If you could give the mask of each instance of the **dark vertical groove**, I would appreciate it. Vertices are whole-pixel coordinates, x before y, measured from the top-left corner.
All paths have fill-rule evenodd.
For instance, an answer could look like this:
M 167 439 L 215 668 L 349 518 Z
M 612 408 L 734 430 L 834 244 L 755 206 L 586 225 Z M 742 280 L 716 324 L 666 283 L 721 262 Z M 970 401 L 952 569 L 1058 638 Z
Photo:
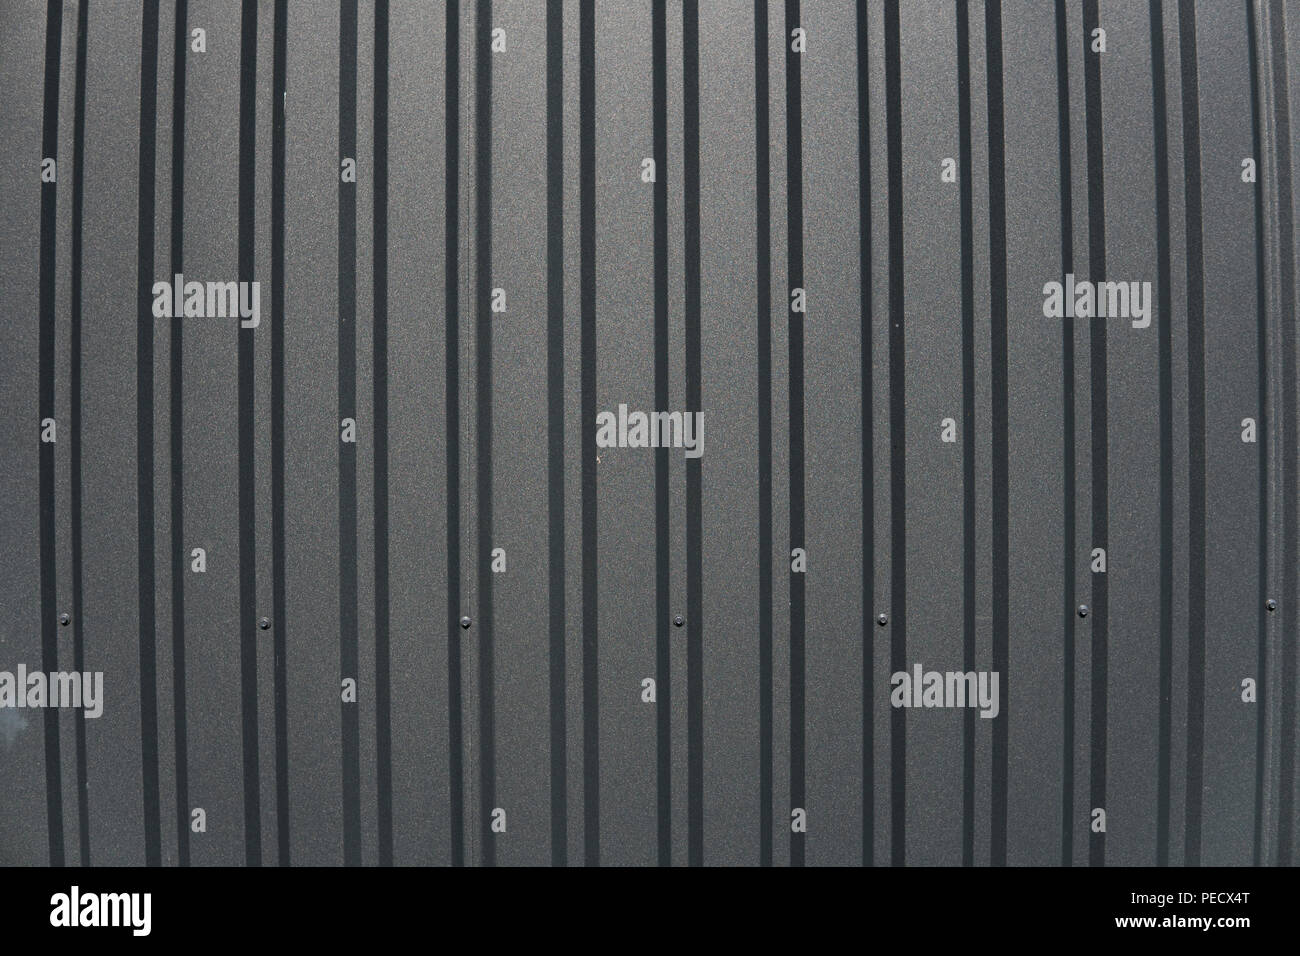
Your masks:
M 791 33 L 799 24 L 800 12 L 798 0 L 786 0 L 785 9 L 788 233 L 787 244 L 789 289 L 787 295 L 789 370 L 790 548 L 805 548 L 805 421 L 803 312 L 793 311 L 792 290 L 804 288 L 803 255 L 803 193 L 801 56 L 792 49 Z M 806 808 L 805 695 L 805 573 L 790 571 L 790 790 L 791 808 Z M 791 866 L 805 865 L 805 833 L 791 832 Z
M 170 324 L 169 356 L 170 450 L 170 547 L 171 551 L 173 696 L 178 866 L 190 865 L 190 842 L 184 585 L 187 566 L 184 532 L 184 455 L 183 322 L 175 315 Z M 188 44 L 187 0 L 178 0 L 176 5 L 173 44 L 173 71 L 170 256 L 172 276 L 183 274 L 186 81 Z
M 755 0 L 754 28 L 755 38 L 756 251 L 758 373 L 759 611 L 759 763 L 760 865 L 773 865 L 773 621 L 772 486 L 771 281 L 770 106 L 768 19 L 768 0 Z
M 1163 10 L 1162 0 L 1150 0 L 1149 9 L 1152 54 L 1153 116 L 1156 210 L 1160 452 L 1160 550 L 1159 701 L 1157 792 L 1157 866 L 1167 866 L 1169 861 L 1172 711 L 1173 491 L 1173 435 L 1171 326 L 1172 322 L 1167 114 Z
M 1103 127 L 1101 95 L 1100 54 L 1091 52 L 1091 31 L 1099 26 L 1098 0 L 1083 0 L 1086 140 L 1088 179 L 1089 259 L 1090 282 L 1103 281 L 1106 270 Z M 1090 321 L 1090 388 L 1092 487 L 1092 548 L 1108 549 L 1108 439 L 1106 318 L 1094 316 Z M 1091 717 L 1091 760 L 1090 799 L 1093 808 L 1104 808 L 1106 799 L 1108 678 L 1108 589 L 1106 573 L 1092 574 Z M 1090 833 L 1090 865 L 1104 866 L 1105 833 Z
M 595 465 L 596 372 L 595 259 L 595 31 L 594 0 L 583 0 L 580 6 L 579 114 L 580 118 L 580 256 L 581 373 L 580 392 L 582 443 L 581 490 L 582 513 L 583 755 L 584 826 L 584 851 L 586 866 L 599 866 L 599 791 L 597 577 L 597 491 Z
M 247 866 L 262 865 L 258 720 L 256 546 L 254 448 L 254 329 L 239 325 L 238 330 L 239 499 L 240 522 L 239 537 L 241 640 L 240 644 L 245 848 Z M 240 80 L 238 266 L 240 283 L 254 281 L 255 226 L 254 205 L 255 196 L 257 0 L 243 0 L 241 24 L 241 67 Z
M 284 296 L 287 48 L 287 0 L 276 0 L 274 11 L 272 133 L 271 284 L 272 303 L 271 350 L 271 445 L 273 640 L 273 663 L 278 861 L 281 866 L 290 866 L 290 830 L 288 748 L 288 690 L 285 521 L 284 488 L 285 483 Z
M 1186 836 L 1185 865 L 1200 866 L 1203 769 L 1206 606 L 1205 583 L 1206 549 L 1206 447 L 1203 260 L 1201 162 L 1196 24 L 1194 2 L 1180 0 L 1179 14 L 1185 194 L 1188 353 L 1189 503 L 1189 588 Z
M 992 442 L 992 669 L 1001 675 L 999 712 L 992 729 L 992 774 L 990 836 L 991 863 L 996 866 L 1007 865 L 1007 848 L 1009 665 L 1008 615 L 1009 603 L 1009 495 L 1007 311 L 1007 286 L 1002 24 L 1001 0 L 989 0 L 986 6 L 986 38 L 988 122 L 991 351 L 992 388 L 991 407 Z
M 479 0 L 476 10 L 476 91 L 475 95 L 476 205 L 476 417 L 477 465 L 476 484 L 478 508 L 477 538 L 478 552 L 477 582 L 479 607 L 480 828 L 483 866 L 495 865 L 495 847 L 491 825 L 495 799 L 493 589 L 490 555 L 493 545 L 492 472 L 492 337 L 491 182 L 492 0 Z
M 375 603 L 375 664 L 377 813 L 378 861 L 381 866 L 393 865 L 392 754 L 390 651 L 388 432 L 388 168 L 389 0 L 375 0 L 374 111 L 373 130 L 374 172 L 373 231 L 374 308 L 373 323 L 373 412 L 375 423 L 374 463 Z
M 547 0 L 547 298 L 548 476 L 550 708 L 550 773 L 551 861 L 554 866 L 567 866 L 567 778 L 565 612 L 564 403 L 563 103 L 563 6 L 561 0 Z
M 359 681 L 358 667 L 356 442 L 339 441 L 339 593 L 341 678 Z M 356 276 L 356 184 L 339 180 L 338 282 L 338 419 L 355 418 L 356 382 L 355 352 Z M 342 701 L 341 705 L 342 751 L 343 848 L 345 866 L 361 865 L 359 733 L 358 703 Z M 339 55 L 339 158 L 356 158 L 357 42 L 358 17 L 357 0 L 341 0 Z
M 906 456 L 904 374 L 904 242 L 903 227 L 900 40 L 898 0 L 886 0 L 885 11 L 886 96 L 889 245 L 889 331 L 891 556 L 891 616 L 890 669 L 893 674 L 906 669 Z M 905 863 L 906 809 L 906 709 L 891 708 L 891 865 L 900 866 Z
M 1269 630 L 1266 607 L 1271 575 L 1268 520 L 1269 512 L 1269 435 L 1268 316 L 1265 259 L 1266 255 L 1263 177 L 1262 110 L 1259 78 L 1259 36 L 1253 0 L 1244 0 L 1248 31 L 1248 58 L 1251 104 L 1252 152 L 1256 166 L 1254 193 L 1257 328 L 1257 423 L 1259 500 L 1258 504 L 1257 673 L 1256 759 L 1253 861 L 1256 866 L 1264 865 L 1265 768 L 1267 764 L 1267 722 L 1264 708 L 1270 696 L 1268 662 Z
M 55 419 L 55 303 L 57 162 L 54 181 L 42 182 L 39 278 L 39 413 L 42 433 L 45 421 Z M 57 593 L 55 543 L 55 442 L 39 441 L 39 481 L 42 666 L 47 674 L 58 670 Z M 48 844 L 50 866 L 64 866 L 65 858 L 58 709 L 48 706 L 43 712 L 44 724 Z M 62 0 L 47 0 L 42 147 L 42 159 L 57 159 L 59 87 L 62 31 Z M 143 276 L 145 258 L 141 244 L 140 338 L 146 326 L 148 313 L 145 293 L 150 287 Z M 145 593 L 141 584 L 141 605 Z
M 671 679 L 669 523 L 669 448 L 659 446 L 655 451 L 656 669 L 657 817 L 658 862 L 661 867 L 671 865 L 671 713 Z M 666 57 L 666 0 L 654 0 L 652 7 L 652 102 L 653 146 L 655 170 L 653 223 L 654 243 L 654 383 L 656 409 L 669 409 L 668 320 L 667 136 Z
M 459 0 L 448 0 L 446 16 L 445 162 L 446 166 L 445 208 L 446 220 L 445 264 L 446 275 L 445 384 L 446 423 L 447 581 L 448 693 L 451 862 L 454 867 L 465 865 L 464 810 L 464 753 L 461 651 L 460 497 L 459 302 L 459 196 L 460 98 L 459 75 L 460 61 Z
M 74 111 L 70 320 L 70 416 L 71 556 L 74 671 L 85 673 L 85 648 L 82 618 L 84 566 L 83 561 L 81 416 L 83 193 L 88 3 L 84 0 L 78 6 Z M 86 729 L 84 709 L 75 712 L 75 730 L 80 858 L 81 866 L 90 866 L 90 833 L 88 793 Z M 183 780 L 185 760 L 177 758 L 178 780 Z
M 860 301 L 861 450 L 862 566 L 861 594 L 862 618 L 861 730 L 862 737 L 862 862 L 864 866 L 874 865 L 875 809 L 874 792 L 874 625 L 873 619 L 875 558 L 874 535 L 874 447 L 872 309 L 871 180 L 868 0 L 856 0 L 858 130 Z M 769 463 L 768 540 L 764 551 L 770 563 L 770 467 Z M 768 637 L 770 646 L 771 590 L 767 595 Z M 767 454 L 770 460 L 770 433 Z
M 698 0 L 683 0 L 684 158 L 683 162 L 685 265 L 685 377 L 686 410 L 698 413 L 702 423 L 701 338 L 700 197 L 699 138 L 699 51 Z M 689 623 L 687 639 L 688 779 L 688 861 L 691 866 L 703 866 L 703 799 L 704 747 L 703 718 L 703 662 L 702 457 L 688 457 L 686 461 L 687 614 Z
M 963 658 L 965 671 L 974 671 L 976 652 L 976 616 L 975 442 L 974 292 L 973 243 L 973 207 L 969 6 L 963 2 L 957 4 L 957 23 L 960 201 L 962 328 L 963 550 Z M 968 707 L 963 716 L 962 865 L 971 867 L 974 863 L 975 739 L 976 712 Z
M 1283 4 L 1275 3 L 1270 6 L 1270 36 L 1272 47 L 1277 190 L 1279 209 L 1280 282 L 1280 316 L 1282 352 L 1283 446 L 1281 450 L 1283 489 L 1283 545 L 1280 566 L 1284 571 L 1281 597 L 1282 633 L 1293 638 L 1283 642 L 1282 673 L 1277 685 L 1281 694 L 1280 762 L 1281 783 L 1278 804 L 1278 866 L 1292 866 L 1295 794 L 1297 650 L 1295 636 L 1300 630 L 1300 600 L 1296 587 L 1296 570 L 1300 563 L 1300 523 L 1297 512 L 1297 479 L 1300 474 L 1300 451 L 1297 447 L 1296 293 L 1292 176 L 1292 141 L 1287 67 L 1286 28 Z
M 144 832 L 146 865 L 161 865 L 161 843 L 157 716 L 154 502 L 154 405 L 152 285 L 155 235 L 156 103 L 158 45 L 158 0 L 145 0 L 142 23 L 138 211 L 136 406 L 138 606 Z
M 1062 745 L 1061 866 L 1071 866 L 1073 862 L 1075 755 L 1075 648 L 1076 498 L 1075 460 L 1074 321 L 1070 318 L 1062 318 L 1062 470 L 1063 474 L 1062 585 L 1063 680 L 1062 689 L 1063 735 Z M 1073 272 L 1073 218 L 1071 129 L 1070 117 L 1068 37 L 1065 0 L 1055 0 L 1058 118 L 1058 163 L 1060 182 L 1061 267 L 1063 276 Z

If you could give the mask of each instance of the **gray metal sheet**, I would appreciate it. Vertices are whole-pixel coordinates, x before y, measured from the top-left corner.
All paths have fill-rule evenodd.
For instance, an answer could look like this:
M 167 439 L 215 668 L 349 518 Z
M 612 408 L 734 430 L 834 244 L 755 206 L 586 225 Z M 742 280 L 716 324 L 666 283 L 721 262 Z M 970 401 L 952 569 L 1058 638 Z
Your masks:
M 1108 866 L 1189 862 L 1189 832 L 1204 864 L 1292 863 L 1296 845 L 1295 609 L 1296 469 L 1295 297 L 1294 192 L 1284 188 L 1300 121 L 1294 6 L 1238 3 L 1195 2 L 1197 128 L 1184 124 L 1185 5 L 1163 4 L 1164 74 L 1154 74 L 1149 5 L 1101 0 L 1107 51 L 1090 53 L 1082 3 L 1065 3 L 1070 156 L 1061 170 L 1055 5 L 1019 0 L 972 2 L 964 52 L 953 4 L 901 2 L 897 38 L 885 35 L 894 4 L 802 3 L 798 98 L 787 82 L 787 7 L 766 3 L 768 101 L 756 102 L 754 7 L 744 3 L 460 2 L 458 110 L 449 116 L 445 6 L 368 0 L 288 8 L 282 38 L 265 2 L 247 45 L 237 0 L 192 0 L 186 27 L 206 30 L 207 51 L 185 53 L 183 257 L 187 279 L 238 279 L 242 76 L 252 79 L 251 250 L 263 321 L 253 334 L 252 414 L 240 423 L 238 328 L 229 318 L 153 319 L 153 497 L 137 495 L 137 297 L 142 27 L 154 5 L 88 7 L 79 354 L 73 355 L 73 162 L 80 4 L 62 4 L 60 60 L 46 65 L 44 4 L 8 4 L 0 14 L 1 307 L 10 338 L 1 362 L 0 672 L 40 666 L 43 632 L 82 595 L 81 619 L 57 629 L 59 667 L 72 668 L 74 633 L 84 636 L 86 669 L 105 671 L 105 715 L 87 721 L 83 767 L 75 719 L 0 707 L 0 862 L 109 864 L 178 863 L 190 812 L 202 808 L 207 829 L 188 834 L 193 865 L 262 863 L 343 864 L 345 836 L 361 864 L 612 864 L 815 865 L 991 863 L 1026 865 L 1086 864 L 1103 846 Z M 597 448 L 595 497 L 583 498 L 583 365 L 594 360 L 596 410 L 655 409 L 655 186 L 641 180 L 641 159 L 654 155 L 653 23 L 663 15 L 667 298 L 667 411 L 687 409 L 696 322 L 705 441 L 695 530 L 687 458 L 668 453 L 668 524 L 657 529 L 653 450 Z M 1094 368 L 1090 319 L 1073 322 L 1073 377 L 1067 377 L 1062 320 L 1043 316 L 1043 283 L 1062 279 L 1061 202 L 1068 171 L 1074 275 L 1088 277 L 1090 229 L 1104 235 L 1107 278 L 1157 282 L 1159 239 L 1169 243 L 1168 354 L 1158 329 L 1105 319 L 1106 377 Z M 962 671 L 967 624 L 981 671 L 1005 637 L 1007 709 L 966 736 L 966 710 L 924 707 L 906 711 L 903 779 L 894 779 L 890 637 L 906 619 L 906 667 Z M 153 272 L 171 276 L 175 4 L 158 14 Z M 766 716 L 760 669 L 760 329 L 771 323 L 771 702 Z M 548 347 L 562 344 L 563 659 L 552 662 Z M 1068 618 L 1072 606 L 1095 603 L 1093 389 L 1104 388 L 1108 615 Z M 184 581 L 172 580 L 171 322 L 182 323 Z M 340 24 L 356 7 L 356 184 L 340 183 Z M 902 420 L 890 413 L 890 198 L 902 188 Z M 339 355 L 341 207 L 355 199 L 355 355 Z M 271 309 L 275 115 L 284 109 L 284 315 Z M 1006 354 L 997 350 L 995 193 L 989 152 L 1005 151 Z M 757 190 L 764 145 L 770 184 L 770 316 L 759 316 Z M 340 467 L 340 361 L 355 362 L 355 494 Z M 548 155 L 547 19 L 560 12 L 561 138 Z M 46 68 L 57 78 L 57 183 L 39 183 Z M 1167 91 L 1168 233 L 1160 237 L 1154 89 Z M 971 352 L 963 349 L 962 184 L 971 194 Z M 58 440 L 43 488 L 36 412 L 51 375 Z M 1089 222 L 1088 130 L 1102 133 L 1105 221 Z M 562 239 L 562 327 L 548 332 L 548 239 Z M 1190 311 L 1197 238 L 1204 255 L 1203 393 Z M 1006 378 L 1007 511 L 996 503 L 998 381 Z M 376 402 L 384 290 L 387 303 L 387 475 Z M 1192 595 L 1204 520 L 1205 660 L 1198 668 Z M 183 584 L 184 714 L 176 714 L 172 610 Z M 273 329 L 283 334 L 284 443 L 273 438 Z M 687 193 L 690 89 L 698 89 L 699 209 Z M 376 16 L 389 11 L 387 113 L 378 116 Z M 791 160 L 802 167 L 802 263 L 789 244 Z M 457 131 L 457 246 L 449 251 L 447 124 Z M 155 629 L 141 634 L 139 562 L 152 548 Z M 548 160 L 563 159 L 560 232 L 547 233 Z M 387 205 L 376 210 L 375 128 L 387 120 Z M 459 439 L 459 533 L 450 538 L 449 439 Z M 594 588 L 584 588 L 583 508 L 595 508 Z M 1106 702 L 1103 808 L 1091 799 L 1100 778 L 1093 699 Z M 1002 75 L 988 76 L 987 16 L 1000 8 Z M 699 216 L 699 315 L 691 312 L 688 231 Z M 902 122 L 891 144 L 886 90 L 896 48 Z M 480 141 L 479 77 L 490 62 L 490 143 Z M 42 194 L 55 197 L 51 258 L 41 267 Z M 969 88 L 970 168 L 959 163 L 961 84 Z M 583 239 L 594 241 L 593 312 L 583 312 Z M 661 638 L 668 642 L 668 681 L 643 702 Z M 390 700 L 383 701 L 383 557 L 386 552 Z M 1203 232 L 1188 237 L 1188 190 L 1200 173 Z M 280 614 L 286 631 L 256 629 L 251 659 L 240 659 L 249 621 Z M 1161 365 L 1169 370 L 1169 458 L 1161 458 Z M 342 673 L 345 620 L 356 610 L 356 673 Z M 803 499 L 790 417 L 803 389 Z M 74 410 L 80 415 L 81 509 L 73 510 Z M 1263 244 L 1256 248 L 1256 185 L 1240 178 L 1245 157 L 1257 160 Z M 1087 58 L 1099 56 L 1100 110 L 1088 115 Z M 1171 597 L 1169 659 L 1160 656 L 1164 569 Z M 903 553 L 895 554 L 890 503 L 905 494 Z M 808 312 L 790 314 L 791 270 L 801 268 Z M 340 553 L 340 520 L 356 507 L 356 551 Z M 271 537 L 278 517 L 286 529 L 283 577 L 277 580 Z M 457 391 L 448 395 L 448 328 L 458 330 Z M 478 198 L 490 187 L 490 249 L 481 249 Z M 581 182 L 583 125 L 593 133 L 594 179 Z M 152 645 L 157 729 L 141 690 Z M 1000 534 L 1006 533 L 1006 604 L 995 595 Z M 139 549 L 136 518 L 152 506 L 155 542 Z M 283 39 L 287 97 L 277 104 L 273 61 Z M 667 542 L 668 590 L 656 588 L 658 531 Z M 356 707 L 355 772 L 347 766 L 346 708 Z M 1073 473 L 1065 474 L 1067 396 L 1073 398 Z M 254 530 L 253 565 L 240 570 L 240 528 Z M 507 311 L 487 312 L 480 290 L 504 288 Z M 966 434 L 962 371 L 969 361 L 973 432 Z M 448 262 L 458 269 L 459 313 L 448 312 Z M 596 109 L 582 114 L 582 70 L 591 69 Z M 999 143 L 988 123 L 1000 87 L 1005 128 Z M 1073 580 L 1068 579 L 1063 531 L 1074 513 Z M 580 52 L 585 12 L 594 26 L 594 62 Z M 861 259 L 860 198 L 871 230 L 870 260 Z M 555 739 L 564 741 L 564 780 L 551 780 Z M 1186 168 L 1183 137 L 1196 133 L 1200 165 Z M 284 495 L 277 501 L 271 462 L 284 455 Z M 807 550 L 805 578 L 791 576 L 791 549 Z M 594 201 L 594 233 L 582 230 L 583 192 Z M 896 561 L 906 561 L 906 593 L 891 594 Z M 240 427 L 252 429 L 252 457 L 240 466 Z M 584 649 L 595 644 L 595 685 L 585 684 Z M 1242 419 L 1254 418 L 1263 445 L 1242 441 Z M 595 354 L 583 356 L 583 321 L 594 323 Z M 791 834 L 791 811 L 807 811 L 807 835 Z M 688 620 L 656 633 L 660 608 Z M 1093 809 L 1107 811 L 1104 839 L 1090 832 Z M 691 37 L 698 39 L 699 76 L 687 76 Z M 339 702 L 344 679 L 357 680 L 357 703 Z M 480 43 L 490 28 L 504 30 L 504 50 Z M 1192 497 L 1204 457 L 1205 511 Z M 507 570 L 482 576 L 498 546 Z M 1256 86 L 1263 153 L 1254 157 Z M 47 745 L 60 750 L 47 793 Z M 388 544 L 376 535 L 386 491 Z M 341 572 L 355 558 L 356 595 Z

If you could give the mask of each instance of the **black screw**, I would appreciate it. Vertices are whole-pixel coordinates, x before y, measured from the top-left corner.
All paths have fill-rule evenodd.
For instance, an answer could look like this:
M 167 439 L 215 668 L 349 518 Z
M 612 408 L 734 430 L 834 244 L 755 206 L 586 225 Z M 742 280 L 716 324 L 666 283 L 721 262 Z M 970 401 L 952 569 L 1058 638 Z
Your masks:
M 261 630 L 268 630 L 271 625 L 270 619 L 263 617 L 259 619 L 258 625 Z
M 1087 605 L 1082 604 L 1078 606 L 1077 613 L 1080 618 L 1086 618 L 1089 613 L 1089 609 Z
M 467 616 L 463 616 L 460 620 L 460 626 L 464 629 L 469 629 L 471 625 L 471 618 Z
M 71 619 L 69 614 L 65 612 L 59 615 L 59 621 L 60 625 L 65 626 L 69 624 Z
M 681 627 L 685 624 L 685 620 L 683 616 L 678 615 L 674 617 L 673 622 L 676 627 Z
M 888 617 L 886 613 L 882 613 L 878 615 L 877 620 L 878 625 L 882 627 L 886 626 L 888 622 Z
M 1271 612 L 1276 610 L 1278 605 L 1276 600 L 1272 599 L 1267 599 L 1266 606 L 1267 610 Z

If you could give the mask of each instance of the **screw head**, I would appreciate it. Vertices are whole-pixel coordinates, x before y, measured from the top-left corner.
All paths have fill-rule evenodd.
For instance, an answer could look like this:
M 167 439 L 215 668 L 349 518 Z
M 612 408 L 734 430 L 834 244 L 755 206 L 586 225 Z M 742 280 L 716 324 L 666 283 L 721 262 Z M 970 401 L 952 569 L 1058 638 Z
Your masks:
M 258 622 L 258 625 L 261 630 L 267 630 L 271 627 L 271 623 L 269 619 L 265 617 L 261 617 Z
M 1271 612 L 1276 610 L 1278 605 L 1277 601 L 1273 599 L 1267 599 L 1266 606 L 1267 610 Z
M 471 625 L 471 618 L 468 616 L 463 616 L 460 620 L 460 625 L 462 629 L 469 629 Z
M 71 619 L 69 614 L 65 612 L 59 615 L 59 622 L 61 626 L 65 626 L 69 625 Z
M 879 626 L 883 627 L 888 624 L 888 615 L 884 613 L 880 613 L 877 617 L 877 622 Z
M 681 627 L 685 625 L 685 621 L 684 616 L 678 615 L 674 617 L 673 622 L 674 626 Z
M 1085 618 L 1089 615 L 1089 610 L 1088 605 L 1082 604 L 1078 606 L 1077 613 L 1080 618 Z

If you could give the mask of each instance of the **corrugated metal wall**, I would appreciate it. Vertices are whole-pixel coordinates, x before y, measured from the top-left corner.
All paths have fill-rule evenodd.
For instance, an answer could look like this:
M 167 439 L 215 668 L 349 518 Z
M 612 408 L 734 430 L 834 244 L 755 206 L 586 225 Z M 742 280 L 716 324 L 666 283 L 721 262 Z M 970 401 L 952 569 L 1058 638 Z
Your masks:
M 0 299 L 7 339 L 0 366 L 0 671 L 103 671 L 104 713 L 0 708 L 0 862 L 22 864 L 1290 864 L 1296 851 L 1297 421 L 1294 161 L 1300 5 L 1284 2 L 634 2 L 7 2 L 0 16 Z M 997 717 L 968 708 L 891 708 L 891 674 L 916 667 L 1000 674 Z M 596 414 L 619 408 L 704 412 L 704 452 L 596 445 Z M 259 281 L 261 322 L 153 316 L 154 282 Z M 1046 282 L 1151 282 L 1151 320 L 1045 317 Z

